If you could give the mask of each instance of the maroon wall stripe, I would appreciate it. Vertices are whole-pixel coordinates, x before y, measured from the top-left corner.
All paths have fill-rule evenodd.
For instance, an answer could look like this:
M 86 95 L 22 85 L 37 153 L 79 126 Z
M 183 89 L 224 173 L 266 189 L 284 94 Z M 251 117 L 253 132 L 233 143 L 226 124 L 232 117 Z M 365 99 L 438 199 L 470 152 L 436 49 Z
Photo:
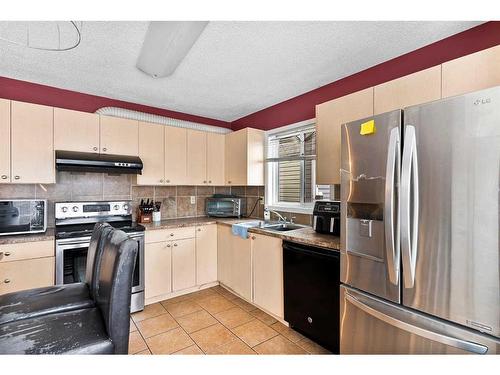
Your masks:
M 305 120 L 315 117 L 315 105 L 370 87 L 413 73 L 465 55 L 495 46 L 500 44 L 500 21 L 491 21 L 454 35 L 416 50 L 321 87 L 249 115 L 232 122 L 232 129 L 236 130 L 246 127 L 252 127 L 266 130 Z
M 3 77 L 0 76 L 0 98 L 33 103 L 93 113 L 99 108 L 111 106 L 163 116 L 210 125 L 230 128 L 231 124 L 228 122 L 164 109 L 127 102 L 104 97 L 87 94 L 19 80 Z

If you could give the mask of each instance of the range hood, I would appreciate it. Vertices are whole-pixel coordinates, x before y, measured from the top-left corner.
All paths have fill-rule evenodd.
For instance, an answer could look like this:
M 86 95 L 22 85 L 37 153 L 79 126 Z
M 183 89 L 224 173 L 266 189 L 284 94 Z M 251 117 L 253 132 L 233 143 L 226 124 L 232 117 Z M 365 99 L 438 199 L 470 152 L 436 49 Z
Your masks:
M 139 157 L 131 156 L 104 154 L 91 153 L 67 151 L 62 151 L 56 150 L 56 169 L 60 171 L 85 172 L 97 172 L 119 174 L 142 174 L 143 163 Z

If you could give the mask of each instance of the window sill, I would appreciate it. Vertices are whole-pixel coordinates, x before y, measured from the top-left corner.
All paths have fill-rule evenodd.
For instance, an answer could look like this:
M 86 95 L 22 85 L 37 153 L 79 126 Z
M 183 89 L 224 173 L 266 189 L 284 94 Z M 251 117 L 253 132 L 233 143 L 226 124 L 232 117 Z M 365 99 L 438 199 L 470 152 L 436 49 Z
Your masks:
M 309 207 L 302 207 L 290 205 L 291 206 L 285 205 L 269 205 L 265 207 L 271 210 L 283 212 L 289 212 L 294 213 L 307 214 L 312 215 L 313 213 L 313 206 Z

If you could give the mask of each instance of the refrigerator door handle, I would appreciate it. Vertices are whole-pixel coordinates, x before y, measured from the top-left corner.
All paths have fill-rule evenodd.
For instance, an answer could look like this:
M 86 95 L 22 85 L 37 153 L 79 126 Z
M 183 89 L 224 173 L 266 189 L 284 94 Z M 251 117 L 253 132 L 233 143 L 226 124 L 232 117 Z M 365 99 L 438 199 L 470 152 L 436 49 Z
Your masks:
M 405 127 L 404 147 L 402 161 L 401 183 L 400 194 L 401 230 L 401 244 L 403 271 L 403 276 L 405 288 L 413 288 L 415 281 L 415 273 L 417 256 L 419 200 L 418 161 L 417 155 L 415 127 L 409 125 Z
M 484 354 L 488 352 L 488 347 L 480 344 L 465 340 L 449 336 L 414 325 L 398 319 L 386 314 L 379 310 L 383 310 L 383 305 L 381 304 L 375 308 L 361 301 L 356 297 L 350 294 L 350 292 L 346 291 L 345 296 L 346 300 L 356 307 L 375 318 L 397 328 L 401 329 L 408 332 L 445 345 L 451 346 L 469 352 L 477 354 Z
M 399 128 L 393 128 L 390 133 L 387 158 L 385 185 L 385 203 L 384 210 L 385 242 L 388 274 L 390 282 L 395 285 L 399 285 L 400 244 L 399 217 L 397 207 L 397 202 L 395 202 L 395 187 L 399 186 L 400 178 L 399 170 L 400 160 L 400 147 Z

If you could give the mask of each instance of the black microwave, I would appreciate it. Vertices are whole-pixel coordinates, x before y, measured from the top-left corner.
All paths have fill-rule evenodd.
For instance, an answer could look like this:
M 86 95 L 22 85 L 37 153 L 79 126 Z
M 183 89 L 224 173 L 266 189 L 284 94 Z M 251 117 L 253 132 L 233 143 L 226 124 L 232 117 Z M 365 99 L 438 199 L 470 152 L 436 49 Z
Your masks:
M 23 199 L 16 199 L 12 200 L 0 200 L 0 235 L 24 234 L 45 232 L 47 227 L 47 200 Z

